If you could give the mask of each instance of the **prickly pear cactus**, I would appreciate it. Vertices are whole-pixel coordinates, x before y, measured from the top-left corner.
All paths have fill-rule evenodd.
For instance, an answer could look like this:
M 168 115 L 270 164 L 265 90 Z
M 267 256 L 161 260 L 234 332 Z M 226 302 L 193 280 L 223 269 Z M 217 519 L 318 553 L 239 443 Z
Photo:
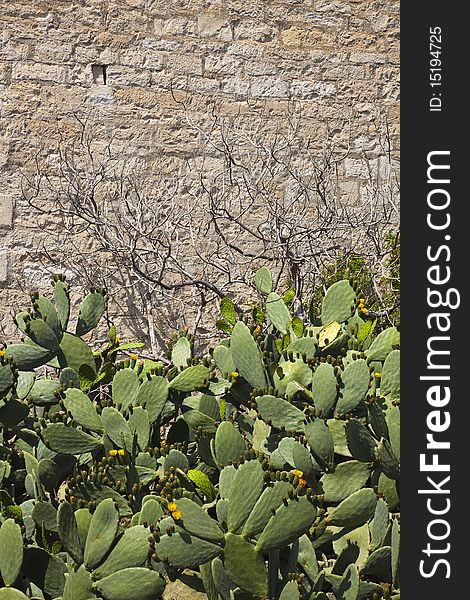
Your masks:
M 364 304 L 363 294 L 347 280 L 337 282 L 326 291 L 317 322 L 291 313 L 292 291 L 274 290 L 272 273 L 263 266 L 254 276 L 259 295 L 253 310 L 245 315 L 228 297 L 221 302 L 222 319 L 216 325 L 225 335 L 209 353 L 201 357 L 187 328 L 168 341 L 167 361 L 141 360 L 138 354 L 141 342 L 121 343 L 113 326 L 104 345 L 93 348 L 84 338 L 99 324 L 108 300 L 103 290 L 94 289 L 82 299 L 72 332 L 69 286 L 63 277 L 54 277 L 52 298 L 33 294 L 31 310 L 18 313 L 16 320 L 24 341 L 4 346 L 0 353 L 0 584 L 12 598 L 131 600 L 165 598 L 165 589 L 177 589 L 182 599 L 196 594 L 209 600 L 254 599 L 298 600 L 308 598 L 349 600 L 399 597 L 400 499 L 400 366 L 399 331 L 393 327 L 381 329 Z

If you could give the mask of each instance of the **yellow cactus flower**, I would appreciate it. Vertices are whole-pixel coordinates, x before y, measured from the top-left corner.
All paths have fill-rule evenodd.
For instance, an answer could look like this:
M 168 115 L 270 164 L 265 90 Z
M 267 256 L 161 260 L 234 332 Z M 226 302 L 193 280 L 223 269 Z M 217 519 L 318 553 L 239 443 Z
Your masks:
M 118 455 L 122 455 L 121 456 L 125 454 L 125 450 L 124 449 L 120 449 L 117 451 Z
M 172 516 L 174 520 L 181 520 L 182 516 L 182 512 L 178 510 L 171 512 L 171 516 Z
M 136 361 L 137 361 L 139 357 L 138 356 L 137 354 L 133 353 L 131 354 L 130 355 L 130 359 Z
M 115 342 L 118 343 L 120 342 L 120 340 L 119 336 L 116 336 L 115 338 Z
M 173 513 L 173 512 L 177 510 L 177 506 L 176 503 L 172 502 L 170 503 L 169 503 L 167 507 L 169 511 Z
M 380 379 L 382 375 L 383 374 L 379 372 L 375 372 L 374 375 L 374 376 L 376 379 Z
M 305 479 L 300 478 L 298 484 L 300 485 L 298 486 L 304 487 L 308 484 L 307 483 Z
M 116 449 L 112 449 L 109 451 L 109 455 L 112 456 L 116 456 L 118 452 Z
M 230 375 L 233 379 L 237 379 L 239 375 L 239 373 L 235 371 L 232 371 L 230 374 Z
M 293 469 L 292 472 L 297 478 L 301 479 L 303 475 L 303 471 L 297 469 Z
M 5 350 L 0 350 L 0 356 L 4 356 L 5 354 Z

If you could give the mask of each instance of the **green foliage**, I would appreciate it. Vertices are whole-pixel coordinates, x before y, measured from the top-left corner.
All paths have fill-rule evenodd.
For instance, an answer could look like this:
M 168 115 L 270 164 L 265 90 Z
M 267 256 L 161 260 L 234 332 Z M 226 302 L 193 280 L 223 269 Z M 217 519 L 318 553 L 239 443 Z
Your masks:
M 54 300 L 33 294 L 33 310 L 18 314 L 16 322 L 26 337 L 22 343 L 6 346 L 0 357 L 0 419 L 2 439 L 0 467 L 0 572 L 3 597 L 125 600 L 137 597 L 152 600 L 161 597 L 167 583 L 178 578 L 203 584 L 208 600 L 228 600 L 233 597 L 285 600 L 334 597 L 345 600 L 370 597 L 389 598 L 399 593 L 400 362 L 399 329 L 366 317 L 361 286 L 339 277 L 322 297 L 315 298 L 318 322 L 292 313 L 294 292 L 274 293 L 271 272 L 263 267 L 254 276 L 259 293 L 254 310 L 245 313 L 226 297 L 221 303 L 223 339 L 205 356 L 199 355 L 187 327 L 168 343 L 169 364 L 141 359 L 130 352 L 142 344 L 121 342 L 113 325 L 103 346 L 93 350 L 83 337 L 98 326 L 108 301 L 103 290 L 92 290 L 82 301 L 76 329 L 68 332 L 71 301 L 64 277 L 54 277 Z

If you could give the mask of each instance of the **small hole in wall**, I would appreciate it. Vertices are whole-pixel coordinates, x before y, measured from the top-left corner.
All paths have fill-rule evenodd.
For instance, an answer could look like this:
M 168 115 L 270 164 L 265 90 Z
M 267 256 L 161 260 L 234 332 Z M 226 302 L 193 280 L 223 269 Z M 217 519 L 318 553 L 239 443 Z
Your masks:
M 93 64 L 92 67 L 92 72 L 93 80 L 94 84 L 105 85 L 107 84 L 107 65 Z

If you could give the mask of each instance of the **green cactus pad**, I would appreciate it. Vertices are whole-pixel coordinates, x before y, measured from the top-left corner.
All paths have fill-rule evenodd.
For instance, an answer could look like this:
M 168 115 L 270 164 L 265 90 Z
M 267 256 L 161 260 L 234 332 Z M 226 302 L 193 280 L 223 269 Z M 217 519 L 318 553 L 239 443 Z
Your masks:
M 29 600 L 28 596 L 27 596 L 20 591 L 14 588 L 0 588 L 0 600 Z
M 81 508 L 75 511 L 75 517 L 77 524 L 80 544 L 84 549 L 92 516 L 89 510 L 85 508 Z
M 325 503 L 336 503 L 340 502 L 364 486 L 369 478 L 372 468 L 370 464 L 353 460 L 344 462 L 337 465 L 334 472 L 330 474 L 325 474 L 320 480 L 320 484 L 323 490 Z
M 218 368 L 224 377 L 225 376 L 235 371 L 236 367 L 233 357 L 231 349 L 223 345 L 219 344 L 214 349 L 213 358 Z
M 373 399 L 367 403 L 368 420 L 371 428 L 377 438 L 384 437 L 389 438 L 388 428 L 386 420 L 386 417 L 379 400 Z
M 89 332 L 97 326 L 106 309 L 106 300 L 104 294 L 97 291 L 93 291 L 86 295 L 80 306 L 78 319 L 76 329 L 76 333 L 78 336 L 82 336 Z
M 314 548 L 307 534 L 303 534 L 299 539 L 298 563 L 303 569 L 311 581 L 315 581 L 319 573 L 319 567 Z
M 376 459 L 376 455 L 377 441 L 372 436 L 367 428 L 357 419 L 349 419 L 346 424 L 346 435 L 348 447 L 352 456 L 356 459 L 362 462 L 374 462 Z
M 178 523 L 181 526 L 190 534 L 199 538 L 215 543 L 221 543 L 224 538 L 224 534 L 217 524 L 215 520 L 210 517 L 204 509 L 188 498 L 181 498 L 176 500 L 177 510 L 181 511 L 182 515 Z
M 139 524 L 156 525 L 158 521 L 164 514 L 163 510 L 160 503 L 156 498 L 151 496 L 147 496 L 147 498 L 144 498 L 139 518 Z
M 185 369 L 180 373 L 170 382 L 169 387 L 172 390 L 183 392 L 189 392 L 203 388 L 208 384 L 210 373 L 208 368 L 202 365 L 194 365 Z
M 373 598 L 378 600 L 383 597 L 383 588 L 378 584 L 365 581 L 360 581 L 358 594 L 354 598 L 354 600 L 369 600 Z M 342 577 L 328 572 L 325 576 L 326 581 L 330 584 L 333 591 L 336 597 L 342 583 L 343 579 Z
M 257 501 L 250 513 L 244 525 L 242 532 L 243 537 L 248 538 L 252 538 L 264 529 L 272 515 L 272 511 L 277 509 L 282 504 L 283 498 L 287 498 L 289 491 L 293 491 L 293 486 L 287 482 L 283 481 L 275 481 L 273 486 L 265 489 Z
M 334 443 L 334 449 L 335 453 L 341 456 L 351 458 L 351 454 L 348 447 L 347 443 L 345 427 L 346 423 L 345 421 L 334 419 L 328 419 L 326 422 L 331 433 L 333 437 Z
M 334 440 L 327 424 L 321 419 L 315 419 L 305 425 L 305 436 L 315 459 L 321 467 L 328 471 L 333 470 L 334 468 Z
M 330 413 L 336 402 L 338 393 L 337 386 L 337 381 L 333 367 L 327 363 L 319 364 L 314 373 L 312 379 L 312 391 L 315 408 L 319 417 L 326 418 Z
M 13 585 L 19 574 L 23 560 L 23 541 L 19 525 L 12 519 L 7 519 L 0 525 L 0 572 L 5 585 L 9 586 Z
M 308 531 L 316 517 L 317 510 L 305 495 L 287 501 L 287 505 L 282 504 L 271 517 L 261 534 L 257 542 L 256 547 L 258 551 L 263 552 L 276 548 L 280 549 L 297 539 Z
M 256 398 L 258 410 L 264 421 L 279 429 L 285 428 L 286 431 L 303 431 L 304 427 L 305 416 L 302 411 L 287 401 L 277 397 L 269 395 L 264 395 Z
M 375 493 L 371 488 L 363 488 L 353 493 L 339 504 L 337 508 L 333 509 L 329 509 L 328 513 L 327 522 L 332 525 L 343 527 L 350 527 L 352 528 L 359 527 L 371 519 L 374 515 L 378 498 Z
M 62 595 L 64 589 L 66 566 L 63 560 L 57 556 L 51 554 L 39 547 L 27 547 L 24 552 L 24 559 L 22 568 L 23 572 L 27 573 L 30 580 L 41 589 L 45 597 L 56 598 Z
M 165 378 L 158 376 L 153 376 L 149 379 L 145 379 L 138 389 L 135 399 L 135 403 L 145 408 L 149 414 L 150 422 L 155 423 L 159 418 L 167 400 L 169 391 L 168 387 L 168 383 Z
M 304 354 L 308 360 L 312 359 L 316 356 L 317 350 L 317 345 L 315 337 L 305 336 L 300 338 L 293 341 L 287 348 L 287 352 L 292 352 L 300 355 Z
M 310 484 L 312 482 L 316 475 L 321 469 L 317 462 L 313 459 L 309 449 L 299 442 L 295 441 L 291 446 L 292 460 L 292 467 L 303 472 L 303 478 L 307 480 Z
M 97 567 L 109 550 L 116 536 L 119 524 L 119 514 L 111 498 L 107 498 L 98 504 L 90 522 L 84 550 L 84 563 L 87 569 L 93 569 Z
M 55 304 L 58 316 L 62 331 L 66 331 L 70 314 L 69 287 L 65 281 L 58 279 L 53 283 L 54 289 L 54 296 Z
M 165 473 L 169 473 L 172 467 L 176 469 L 187 470 L 189 467 L 189 463 L 188 459 L 185 454 L 180 451 L 175 449 L 171 449 L 164 461 L 164 469 Z
M 125 530 L 123 534 L 106 559 L 93 573 L 93 579 L 101 579 L 123 569 L 143 566 L 147 558 L 149 550 L 149 544 L 148 540 L 149 534 L 149 530 L 145 527 L 141 525 L 136 525 Z
M 332 531 L 333 533 L 332 543 L 334 551 L 338 557 L 349 545 L 356 545 L 359 549 L 359 555 L 355 562 L 359 569 L 366 563 L 369 553 L 370 531 L 367 523 L 359 527 L 351 530 L 340 527 L 328 527 L 328 530 Z
M 15 384 L 16 378 L 16 371 L 14 367 L 7 362 L 3 363 L 3 357 L 0 357 L 0 398 L 5 397 Z
M 255 276 L 255 283 L 257 290 L 263 294 L 268 295 L 272 291 L 273 285 L 272 275 L 270 270 L 266 267 L 262 267 L 256 271 Z
M 400 479 L 400 463 L 394 452 L 390 443 L 387 439 L 382 438 L 378 444 L 377 449 L 377 457 L 381 468 L 383 472 L 388 478 L 396 480 Z
M 395 589 L 399 589 L 399 578 L 400 556 L 400 526 L 398 520 L 394 519 L 392 523 L 391 538 L 391 562 L 392 582 Z
M 399 505 L 400 501 L 398 489 L 398 481 L 389 478 L 382 472 L 379 477 L 378 486 L 378 492 L 386 501 L 390 511 L 394 511 Z
M 393 346 L 400 343 L 400 332 L 394 327 L 390 327 L 381 332 L 374 340 L 368 350 L 365 352 L 368 358 L 373 361 L 384 361 L 393 350 Z
M 347 280 L 343 280 L 335 283 L 329 287 L 322 303 L 321 318 L 322 324 L 327 324 L 333 321 L 341 323 L 347 320 L 354 313 L 356 304 L 356 293 Z
M 215 397 L 204 394 L 199 394 L 186 398 L 181 406 L 183 417 L 190 427 L 197 430 L 200 427 L 207 431 L 211 432 L 216 430 L 216 423 L 220 418 L 220 410 L 219 405 Z
M 389 513 L 387 503 L 380 497 L 376 506 L 374 517 L 369 525 L 371 541 L 370 542 L 370 549 L 373 551 L 382 546 L 389 527 Z
M 44 527 L 46 530 L 55 532 L 58 530 L 57 523 L 57 511 L 49 502 L 43 501 L 37 501 L 34 505 L 31 515 L 32 518 L 36 524 L 40 528 Z
M 343 575 L 347 568 L 350 564 L 355 563 L 358 558 L 360 553 L 360 549 L 358 544 L 354 544 L 348 543 L 339 554 L 332 568 L 331 573 L 338 575 Z
M 343 386 L 340 391 L 335 410 L 335 414 L 340 417 L 354 410 L 361 401 L 365 399 L 369 387 L 370 379 L 370 373 L 368 365 L 364 359 L 359 359 L 350 363 L 342 373 L 341 378 Z
M 246 325 L 239 320 L 233 328 L 230 347 L 235 364 L 239 372 L 253 387 L 264 389 L 266 386 L 266 381 L 261 351 Z
M 226 542 L 224 550 L 224 566 L 228 576 L 233 582 L 243 590 L 248 591 L 258 598 L 265 598 L 268 593 L 268 577 L 267 572 L 262 554 L 256 550 L 255 546 L 246 541 L 243 537 L 229 532 L 226 536 Z
M 400 350 L 392 350 L 387 356 L 383 365 L 380 386 L 380 394 L 383 396 L 389 396 L 393 400 L 400 400 Z
M 35 381 L 35 373 L 30 371 L 20 371 L 18 374 L 18 379 L 16 383 L 16 392 L 18 399 L 23 400 L 28 396 L 31 389 Z
M 357 600 L 359 594 L 359 590 L 360 584 L 358 571 L 357 567 L 354 563 L 349 565 L 344 573 L 336 595 L 337 600 Z
M 80 378 L 78 374 L 74 370 L 69 367 L 66 367 L 60 371 L 59 380 L 63 387 L 74 388 L 80 388 Z
M 398 460 L 400 459 L 400 410 L 398 406 L 393 406 L 388 410 L 386 412 L 386 419 L 389 436 L 389 440 L 394 453 Z
M 224 468 L 220 473 L 219 478 L 219 492 L 221 498 L 229 498 L 233 484 L 234 479 L 236 475 L 237 471 L 234 466 L 230 465 Z
M 63 600 L 76 600 L 91 599 L 95 598 L 93 591 L 93 584 L 91 574 L 87 571 L 83 565 L 76 571 L 72 570 L 71 569 L 66 579 L 63 594 Z
M 229 531 L 236 532 L 240 529 L 252 510 L 261 494 L 263 487 L 264 473 L 260 463 L 256 460 L 252 460 L 246 462 L 238 467 L 230 490 L 227 523 Z
M 230 600 L 232 591 L 232 593 L 238 588 L 229 578 L 223 564 L 222 560 L 217 556 L 210 564 L 211 575 L 212 583 L 215 588 L 214 600 L 218 600 L 218 595 L 219 593 L 223 600 Z M 211 600 L 205 581 L 204 583 L 207 595 L 209 600 Z M 201 571 L 203 574 L 203 569 L 201 565 Z
M 198 489 L 202 491 L 209 501 L 215 500 L 217 494 L 214 487 L 206 473 L 196 469 L 190 469 L 187 473 L 188 479 L 194 483 Z
M 221 547 L 208 541 L 200 539 L 185 532 L 180 533 L 174 533 L 171 535 L 163 535 L 154 547 L 159 560 L 163 561 L 166 559 L 174 566 L 178 568 L 195 568 L 202 564 L 206 563 L 216 557 L 221 551 Z
M 5 351 L 5 358 L 12 358 L 16 367 L 20 370 L 25 371 L 30 371 L 47 363 L 55 356 L 55 352 L 35 345 L 19 343 L 21 344 L 12 344 L 7 347 Z
M 142 403 L 137 400 L 140 382 L 136 370 L 129 368 L 123 368 L 125 369 L 118 370 L 114 376 L 112 383 L 112 396 L 114 405 L 126 409 L 129 404 Z
M 83 364 L 90 368 L 92 372 L 96 374 L 96 365 L 91 348 L 79 337 L 70 333 L 65 332 L 60 343 L 60 348 L 57 356 L 61 368 L 70 367 L 79 374 L 81 368 Z
M 58 398 L 57 394 L 61 388 L 61 383 L 56 379 L 42 378 L 36 380 L 30 391 L 29 396 L 36 406 L 45 406 L 58 403 Z
M 384 546 L 370 553 L 367 561 L 361 570 L 361 575 L 371 575 L 378 576 L 380 581 L 391 582 L 391 546 Z
M 121 413 L 113 407 L 105 407 L 101 414 L 101 421 L 108 437 L 111 439 L 114 444 L 121 448 L 126 448 L 129 452 L 132 447 L 132 434 L 128 423 Z
M 75 422 L 86 429 L 100 434 L 104 432 L 104 427 L 93 403 L 86 394 L 84 394 L 81 390 L 74 388 L 70 388 L 65 391 L 64 405 L 66 410 L 70 412 Z
M 219 426 L 216 433 L 214 447 L 216 461 L 220 468 L 229 465 L 230 463 L 239 461 L 242 454 L 246 448 L 243 437 L 231 422 L 227 421 L 223 421 Z
M 69 502 L 62 502 L 59 506 L 57 513 L 57 527 L 61 543 L 64 548 L 76 563 L 81 564 L 83 561 L 83 548 L 80 539 L 77 521 L 72 507 Z
M 54 353 L 57 353 L 59 346 L 59 341 L 53 330 L 43 319 L 36 318 L 26 322 L 26 333 L 34 343 L 43 348 L 45 348 Z
M 274 384 L 280 394 L 286 394 L 287 388 L 291 382 L 295 382 L 299 384 L 303 387 L 310 385 L 312 377 L 312 373 L 309 366 L 304 361 L 299 359 L 294 361 L 294 362 L 282 360 L 280 361 L 278 369 L 282 371 L 282 379 L 277 369 L 274 376 Z
M 270 292 L 266 301 L 266 310 L 269 320 L 276 329 L 286 335 L 288 326 L 292 318 L 290 313 L 282 298 L 276 292 Z
M 55 452 L 76 455 L 97 450 L 102 444 L 101 439 L 98 439 L 84 432 L 62 423 L 54 423 L 47 426 L 42 432 L 43 439 L 46 446 Z
M 191 345 L 187 337 L 180 337 L 174 346 L 171 352 L 171 360 L 174 366 L 181 368 L 188 366 L 188 360 L 191 359 L 192 354 Z
M 287 583 L 284 587 L 280 595 L 279 596 L 279 600 L 300 600 L 301 598 L 297 581 L 292 580 Z
M 45 296 L 39 296 L 35 301 L 35 306 L 41 317 L 53 331 L 58 340 L 60 340 L 63 332 L 58 315 L 53 303 Z
M 136 434 L 138 445 L 141 450 L 145 450 L 149 446 L 150 430 L 151 432 L 149 413 L 143 408 L 137 405 L 133 410 L 128 419 L 128 424 L 132 435 Z
M 135 600 L 137 590 L 139 600 L 154 600 L 160 597 L 165 587 L 165 581 L 163 577 L 154 571 L 140 567 L 133 567 L 121 570 L 100 580 L 94 584 L 94 588 L 107 600 Z

